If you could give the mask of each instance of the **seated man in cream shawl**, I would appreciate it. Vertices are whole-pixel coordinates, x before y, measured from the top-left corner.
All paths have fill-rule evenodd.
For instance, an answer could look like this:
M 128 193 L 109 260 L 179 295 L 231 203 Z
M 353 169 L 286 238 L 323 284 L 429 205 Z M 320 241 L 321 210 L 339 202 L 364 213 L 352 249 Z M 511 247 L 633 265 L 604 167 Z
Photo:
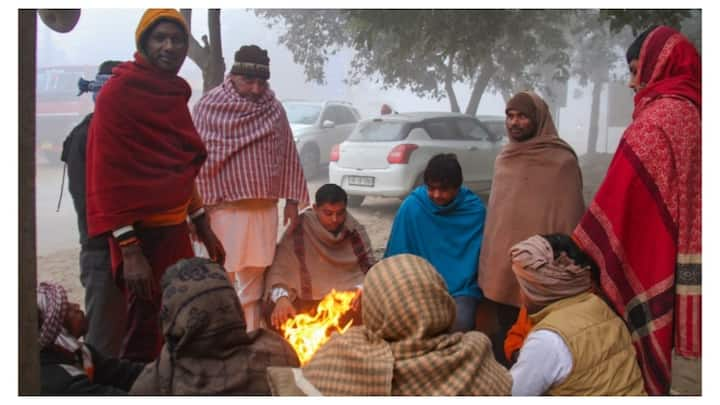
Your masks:
M 273 262 L 268 271 L 265 280 L 265 302 L 269 304 L 270 324 L 278 329 L 289 318 L 293 316 L 299 311 L 305 312 L 317 305 L 319 301 L 333 289 L 337 291 L 361 288 L 366 272 L 375 262 L 370 242 L 365 229 L 346 211 L 347 201 L 347 194 L 342 188 L 334 184 L 325 184 L 317 190 L 312 208 L 301 213 L 296 226 L 288 229 L 283 236 L 277 248 Z

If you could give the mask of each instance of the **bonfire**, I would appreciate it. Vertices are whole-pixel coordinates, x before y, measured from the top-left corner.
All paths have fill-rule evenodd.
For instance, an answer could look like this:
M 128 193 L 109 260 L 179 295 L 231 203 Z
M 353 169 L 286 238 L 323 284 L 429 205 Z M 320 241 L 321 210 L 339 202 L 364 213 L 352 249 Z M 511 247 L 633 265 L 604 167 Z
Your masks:
M 289 319 L 280 327 L 284 337 L 295 350 L 302 366 L 311 359 L 314 354 L 330 337 L 335 332 L 343 333 L 353 324 L 351 319 L 344 325 L 340 325 L 341 319 L 351 308 L 353 299 L 358 292 L 346 291 L 337 292 L 333 289 L 330 293 L 323 298 L 315 310 L 310 313 L 301 313 Z

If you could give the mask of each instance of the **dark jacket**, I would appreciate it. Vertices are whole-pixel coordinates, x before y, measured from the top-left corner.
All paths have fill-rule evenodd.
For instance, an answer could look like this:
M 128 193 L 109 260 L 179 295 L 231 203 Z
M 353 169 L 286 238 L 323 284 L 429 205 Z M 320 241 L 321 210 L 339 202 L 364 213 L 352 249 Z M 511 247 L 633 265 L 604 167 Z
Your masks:
M 86 202 L 86 147 L 88 135 L 88 131 L 93 114 L 91 113 L 85 117 L 81 123 L 74 127 L 63 143 L 63 150 L 61 156 L 61 160 L 67 164 L 68 171 L 69 189 L 77 215 L 78 223 L 78 229 L 80 237 L 80 243 L 83 249 L 97 250 L 102 249 L 109 249 L 107 237 L 103 235 L 93 238 L 88 238 L 87 231 Z
M 91 346 L 86 345 L 90 350 L 92 356 L 94 369 L 94 378 L 92 383 L 82 369 L 82 365 L 77 354 L 62 351 L 52 347 L 41 350 L 40 354 L 41 372 L 41 395 L 126 395 L 132 385 L 143 368 L 145 364 L 112 358 L 104 357 Z

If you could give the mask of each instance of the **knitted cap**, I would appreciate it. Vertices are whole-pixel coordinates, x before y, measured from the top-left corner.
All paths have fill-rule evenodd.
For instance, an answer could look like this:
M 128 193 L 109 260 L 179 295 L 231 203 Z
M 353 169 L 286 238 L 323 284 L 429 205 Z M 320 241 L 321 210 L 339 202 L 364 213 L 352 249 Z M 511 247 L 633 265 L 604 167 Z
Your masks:
M 519 92 L 509 100 L 506 107 L 506 112 L 511 109 L 519 111 L 528 117 L 537 126 L 537 112 L 535 104 L 532 97 L 526 92 Z
M 147 9 L 141 18 L 136 30 L 135 35 L 136 47 L 138 51 L 142 51 L 141 40 L 143 39 L 143 35 L 160 20 L 169 20 L 178 23 L 183 29 L 188 36 L 190 32 L 188 25 L 180 12 L 175 9 Z
M 235 62 L 232 67 L 230 73 L 236 75 L 241 75 L 251 77 L 255 77 L 267 80 L 270 76 L 269 65 L 270 60 L 267 54 L 267 51 L 255 45 L 250 45 L 248 46 L 242 46 L 235 54 Z

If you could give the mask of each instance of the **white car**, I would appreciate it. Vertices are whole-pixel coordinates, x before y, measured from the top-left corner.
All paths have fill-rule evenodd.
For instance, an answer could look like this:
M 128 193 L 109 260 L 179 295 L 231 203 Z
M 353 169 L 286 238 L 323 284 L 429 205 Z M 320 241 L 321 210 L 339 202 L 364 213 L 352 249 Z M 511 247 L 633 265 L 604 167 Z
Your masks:
M 464 185 L 475 191 L 485 191 L 489 189 L 492 180 L 495 158 L 505 142 L 505 138 L 499 139 L 474 117 L 459 113 L 420 112 L 388 115 L 360 121 L 348 139 L 344 142 L 335 146 L 331 152 L 329 168 L 329 182 L 340 185 L 348 193 L 350 206 L 359 206 L 366 196 L 375 196 L 405 198 L 415 187 L 423 184 L 423 172 L 430 158 L 439 153 L 453 153 L 457 156 L 463 171 Z
M 352 131 L 360 118 L 360 114 L 350 103 L 339 101 L 326 101 L 284 100 L 282 103 L 287 115 L 306 178 L 310 179 L 319 172 L 320 168 L 328 163 L 329 153 L 333 145 L 340 143 L 346 139 Z

